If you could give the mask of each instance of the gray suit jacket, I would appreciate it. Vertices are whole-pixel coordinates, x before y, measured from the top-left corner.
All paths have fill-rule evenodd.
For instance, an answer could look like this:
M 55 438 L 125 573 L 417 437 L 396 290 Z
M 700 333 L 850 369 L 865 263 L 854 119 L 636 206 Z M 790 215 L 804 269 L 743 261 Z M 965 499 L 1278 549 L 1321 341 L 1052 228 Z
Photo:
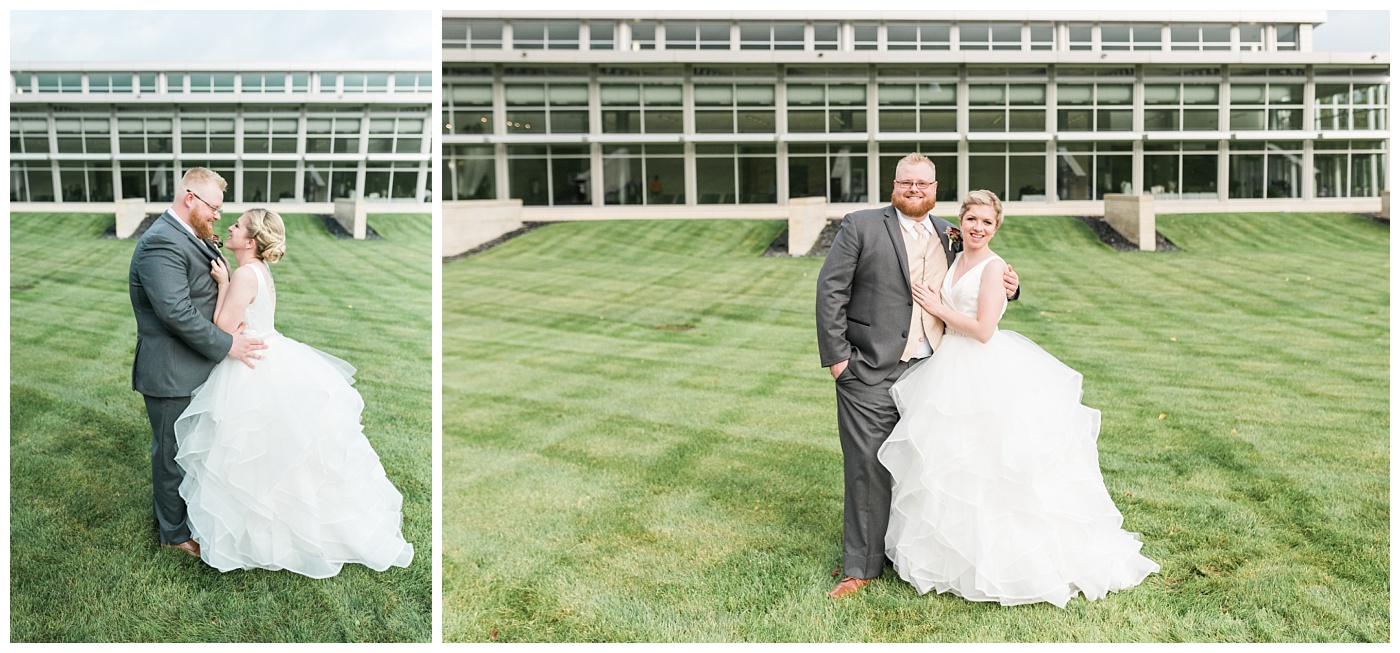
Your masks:
M 849 368 L 864 384 L 873 385 L 886 378 L 899 362 L 906 343 L 913 305 L 908 260 L 897 212 L 892 205 L 883 208 L 858 211 L 846 215 L 819 274 L 816 298 L 816 320 L 821 364 L 824 368 L 849 358 Z M 930 216 L 950 265 L 954 255 L 949 249 L 947 230 L 953 223 Z
M 129 293 L 137 324 L 137 343 L 132 375 L 133 389 L 145 395 L 157 397 L 187 397 L 206 380 L 213 367 L 226 356 L 232 345 L 232 336 L 215 326 L 212 321 L 217 298 L 217 285 L 209 274 L 211 259 L 222 255 L 209 243 L 196 239 L 171 211 L 167 211 L 148 229 L 136 246 L 129 270 Z

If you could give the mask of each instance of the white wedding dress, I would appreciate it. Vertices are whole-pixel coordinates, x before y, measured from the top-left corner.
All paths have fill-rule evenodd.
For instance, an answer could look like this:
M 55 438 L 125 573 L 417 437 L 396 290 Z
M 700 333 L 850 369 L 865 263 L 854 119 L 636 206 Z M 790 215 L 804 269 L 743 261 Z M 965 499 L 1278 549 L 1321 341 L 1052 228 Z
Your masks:
M 885 550 L 899 574 L 922 594 L 934 589 L 975 601 L 994 601 L 1007 605 L 1047 602 L 1062 607 L 1080 591 L 1091 601 L 1136 585 L 1160 567 L 1140 553 L 1141 541 L 1121 528 L 1122 518 L 1103 484 L 1096 447 L 1100 423 L 1099 411 L 1081 405 L 1082 376 L 1018 333 L 998 330 L 986 344 L 949 330 L 930 359 L 908 372 L 890 389 L 902 417 L 877 455 L 895 481 Z M 982 270 L 993 255 L 953 282 L 952 265 L 942 287 L 943 302 L 960 312 L 975 317 Z
M 252 264 L 258 282 L 257 295 L 246 311 L 244 336 L 264 339 L 267 347 L 253 369 L 234 359 L 224 359 L 194 393 L 191 404 L 176 422 L 177 462 L 186 474 L 179 490 L 188 505 L 188 525 L 206 563 L 223 571 L 258 568 L 291 571 L 317 579 L 337 575 L 344 563 L 360 563 L 377 571 L 410 565 L 415 549 L 402 538 L 402 496 L 389 481 L 359 422 L 364 401 L 352 387 L 354 368 L 346 362 L 275 332 L 274 304 L 264 272 Z

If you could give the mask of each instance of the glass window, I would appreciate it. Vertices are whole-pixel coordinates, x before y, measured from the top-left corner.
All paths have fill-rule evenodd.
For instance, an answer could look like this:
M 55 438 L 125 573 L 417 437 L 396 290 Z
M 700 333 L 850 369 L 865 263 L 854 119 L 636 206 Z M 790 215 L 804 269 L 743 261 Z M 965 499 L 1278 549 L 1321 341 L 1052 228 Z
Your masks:
M 295 200 L 297 169 L 297 163 L 293 161 L 244 161 L 243 168 L 242 202 L 262 203 Z
M 444 134 L 493 134 L 492 87 L 486 84 L 450 84 L 445 86 L 443 93 Z
M 1129 84 L 1086 84 L 1058 84 L 1057 91 L 1059 108 L 1057 112 L 1057 126 L 1060 131 L 1128 131 L 1132 129 L 1132 100 L 1133 86 Z
M 1314 128 L 1326 131 L 1357 130 L 1388 130 L 1388 84 L 1383 82 L 1326 82 L 1319 80 L 1314 86 L 1315 109 Z
M 241 90 L 246 93 L 285 92 L 287 75 L 283 73 L 242 73 L 241 78 Z
M 525 205 L 564 205 L 591 204 L 591 189 L 587 146 L 569 145 L 513 145 L 507 147 L 507 161 L 510 196 L 521 199 Z
M 164 154 L 173 153 L 173 120 L 169 118 L 141 118 L 119 118 L 117 122 L 119 151 L 124 154 L 137 153 L 159 153 Z
M 38 81 L 38 91 L 42 93 L 82 93 L 82 75 L 78 73 L 39 73 L 37 77 Z
M 432 84 L 432 77 L 431 73 L 422 72 L 424 73 L 407 72 L 405 73 L 395 73 L 393 77 L 394 83 L 394 89 L 396 92 L 419 93 L 431 93 L 433 89 Z
M 360 153 L 360 135 L 362 120 L 357 116 L 314 115 L 306 118 L 305 153 L 310 154 L 349 153 Z
M 1105 194 L 1115 193 L 1132 194 L 1132 143 L 1099 142 L 1095 143 L 1062 143 L 1058 146 L 1057 169 L 1057 197 L 1062 200 L 1102 200 Z
M 357 178 L 359 164 L 352 162 L 308 160 L 305 164 L 305 172 L 302 178 L 304 202 L 329 202 L 339 199 L 354 199 L 358 197 Z
M 230 116 L 210 116 L 210 118 L 182 118 L 179 122 L 179 131 L 181 135 L 179 145 L 182 154 L 234 154 L 234 118 Z M 249 140 L 255 143 L 258 137 L 254 136 L 250 139 L 244 139 L 245 151 L 267 151 L 267 119 L 247 119 L 244 129 L 257 134 L 262 125 L 262 149 L 252 145 Z M 297 139 L 291 139 L 291 151 L 297 151 Z
M 595 21 L 588 24 L 589 36 L 589 48 L 593 50 L 610 50 L 615 49 L 614 24 L 610 22 L 599 22 Z
M 920 84 L 882 84 L 878 87 L 880 108 L 880 132 L 956 132 L 956 80 L 949 80 L 945 82 L 928 82 Z
M 111 161 L 59 161 L 59 166 L 62 202 L 110 202 L 114 200 L 114 179 Z
M 235 75 L 231 73 L 189 73 L 189 91 L 195 93 L 232 93 L 234 89 Z
M 15 202 L 51 202 L 55 201 L 52 170 L 51 164 L 46 161 L 24 161 L 10 160 L 11 172 L 10 201 Z
M 839 23 L 833 22 L 815 22 L 813 26 L 814 48 L 817 50 L 837 50 L 839 46 Z
M 396 162 L 368 161 L 366 166 L 363 196 L 369 200 L 414 200 L 417 196 L 417 189 L 420 172 L 420 164 L 416 162 Z
M 1047 162 L 1044 143 L 1024 143 L 974 142 L 969 144 L 969 184 L 971 189 L 990 189 L 1005 201 L 1046 201 L 1045 183 Z
M 775 102 L 775 87 L 767 85 L 730 84 L 699 84 L 694 85 L 696 133 L 775 133 L 776 113 L 773 107 Z
M 656 23 L 653 21 L 642 21 L 631 24 L 631 41 L 633 50 L 651 50 L 656 49 Z
M 969 131 L 998 132 L 1035 132 L 1047 130 L 1045 105 L 1046 87 L 1040 84 L 971 84 L 968 91 L 970 108 L 968 113 Z
M 1230 100 L 1230 128 L 1234 130 L 1302 130 L 1303 84 L 1271 83 L 1266 84 L 1232 84 Z
M 1080 24 L 1072 23 L 1068 25 L 1069 37 L 1069 49 L 1073 51 L 1087 51 L 1093 49 L 1093 26 L 1089 24 Z
M 854 50 L 876 50 L 878 47 L 878 40 L 879 24 L 872 22 L 857 22 L 853 24 Z
M 1295 141 L 1235 141 L 1230 144 L 1229 173 L 1229 197 L 1234 198 L 1300 198 L 1302 194 L 1302 143 Z
M 50 149 L 48 135 L 48 119 L 41 116 L 19 116 L 12 114 L 10 122 L 10 143 L 11 153 L 48 153 Z
M 1150 141 L 1144 144 L 1144 183 L 1149 193 L 1160 199 L 1218 199 L 1217 174 L 1219 166 L 1218 146 L 1216 142 L 1174 142 Z
M 868 168 L 865 144 L 821 144 L 793 143 L 788 147 L 789 198 L 824 196 L 831 203 L 865 202 L 868 198 Z
M 740 37 L 740 49 L 751 50 L 802 50 L 805 46 L 805 24 L 797 22 L 745 22 L 739 23 Z M 835 33 L 831 32 L 828 38 L 835 38 Z M 822 49 L 835 49 L 833 48 L 818 48 Z
M 62 154 L 69 153 L 95 153 L 106 154 L 112 152 L 111 139 L 111 123 L 107 117 L 74 117 L 54 118 L 57 152 Z
M 128 93 L 132 92 L 133 73 L 90 73 L 88 77 L 89 85 L 89 93 Z
M 294 117 L 283 117 L 281 118 L 245 118 L 243 127 L 244 137 L 243 152 L 248 153 L 284 153 L 293 154 L 297 152 L 298 119 Z
M 667 21 L 664 28 L 666 49 L 729 49 L 729 23 L 723 22 Z
M 447 48 L 488 49 L 502 49 L 503 22 L 449 18 L 444 18 L 442 22 L 442 47 Z
M 758 203 L 771 204 L 777 201 L 776 172 L 777 168 L 776 149 L 773 144 L 726 144 L 702 143 L 696 145 L 697 204 L 741 204 Z
M 1219 129 L 1219 86 L 1215 84 L 1186 84 L 1149 84 L 1144 87 L 1144 102 L 1148 106 L 1144 112 L 1144 128 L 1149 131 L 1213 131 Z
M 513 48 L 518 49 L 562 49 L 577 50 L 579 46 L 580 23 L 570 21 L 552 21 L 516 20 L 512 22 L 513 38 Z
M 681 204 L 685 203 L 684 182 L 684 160 L 683 147 L 676 144 L 627 144 L 603 146 L 604 180 L 604 205 L 632 205 Z
M 446 152 L 444 158 L 448 189 L 448 200 L 469 200 L 496 199 L 495 162 L 495 147 L 491 145 L 471 145 L 447 144 L 444 148 Z
M 348 72 L 343 74 L 343 91 L 347 93 L 387 93 L 388 87 L 389 74 L 376 72 L 363 73 L 359 72 Z
M 1263 26 L 1256 24 L 1243 24 L 1239 26 L 1239 50 L 1254 52 L 1263 51 L 1265 47 Z
M 506 133 L 587 133 L 589 129 L 587 103 L 587 84 L 554 83 L 544 84 L 517 84 L 507 83 L 504 89 L 507 108 L 506 119 Z
M 683 88 L 677 84 L 606 84 L 600 84 L 600 102 L 602 106 L 602 132 L 607 133 L 681 133 L 683 129 L 681 105 Z
M 1317 197 L 1378 197 L 1382 189 L 1386 187 L 1385 154 L 1385 141 L 1345 141 L 1321 140 L 1314 143 L 1314 192 Z
M 787 86 L 788 112 L 788 131 L 815 133 L 863 132 L 867 130 L 865 104 L 866 86 L 857 84 L 791 84 Z
M 1030 24 L 1030 49 L 1039 51 L 1050 50 L 1054 50 L 1054 26 L 1051 24 Z

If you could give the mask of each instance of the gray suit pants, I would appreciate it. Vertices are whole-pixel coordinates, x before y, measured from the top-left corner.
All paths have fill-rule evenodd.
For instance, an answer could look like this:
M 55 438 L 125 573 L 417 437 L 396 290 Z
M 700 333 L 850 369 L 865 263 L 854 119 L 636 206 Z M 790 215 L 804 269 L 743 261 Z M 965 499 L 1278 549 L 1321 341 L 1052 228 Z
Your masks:
M 179 493 L 179 487 L 183 479 L 183 471 L 175 461 L 177 446 L 174 429 L 175 422 L 191 402 L 191 397 L 180 397 L 168 398 L 143 395 L 153 434 L 151 453 L 152 465 L 153 513 L 159 527 L 161 543 L 178 544 L 192 538 L 186 521 L 187 505 Z
M 901 361 L 883 381 L 873 386 L 864 383 L 847 368 L 836 380 L 838 425 L 843 456 L 845 493 L 843 529 L 843 569 L 846 576 L 868 579 L 881 575 L 885 561 L 885 536 L 888 525 L 892 491 L 892 477 L 878 459 L 876 454 L 897 423 L 899 416 L 889 389 L 909 367 L 909 363 Z

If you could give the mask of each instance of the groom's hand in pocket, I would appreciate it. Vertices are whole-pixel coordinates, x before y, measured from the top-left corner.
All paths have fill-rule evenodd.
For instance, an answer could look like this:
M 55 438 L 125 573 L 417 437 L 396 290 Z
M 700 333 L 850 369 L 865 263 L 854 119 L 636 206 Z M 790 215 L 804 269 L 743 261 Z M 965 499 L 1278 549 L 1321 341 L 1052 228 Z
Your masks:
M 849 359 L 831 365 L 829 369 L 833 379 L 839 378 L 848 365 L 849 363 Z
M 242 336 L 242 332 L 246 327 L 246 323 L 241 323 L 233 333 L 233 343 L 227 356 L 242 362 L 250 368 L 254 368 L 252 360 L 262 358 L 256 351 L 268 348 L 262 339 L 253 339 Z

